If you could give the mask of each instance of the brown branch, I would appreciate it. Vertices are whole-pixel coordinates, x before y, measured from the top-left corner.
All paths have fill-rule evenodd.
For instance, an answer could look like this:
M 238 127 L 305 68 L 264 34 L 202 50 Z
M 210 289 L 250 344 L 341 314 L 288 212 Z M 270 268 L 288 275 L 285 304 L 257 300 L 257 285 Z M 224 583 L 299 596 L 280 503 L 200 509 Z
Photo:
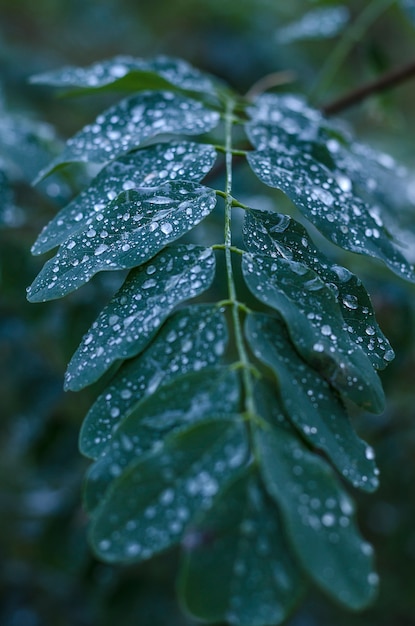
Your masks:
M 343 110 L 360 102 L 372 95 L 395 86 L 415 76 L 415 61 L 404 66 L 394 70 L 384 75 L 378 79 L 360 87 L 332 102 L 322 106 L 321 109 L 326 115 L 332 115 L 338 113 Z

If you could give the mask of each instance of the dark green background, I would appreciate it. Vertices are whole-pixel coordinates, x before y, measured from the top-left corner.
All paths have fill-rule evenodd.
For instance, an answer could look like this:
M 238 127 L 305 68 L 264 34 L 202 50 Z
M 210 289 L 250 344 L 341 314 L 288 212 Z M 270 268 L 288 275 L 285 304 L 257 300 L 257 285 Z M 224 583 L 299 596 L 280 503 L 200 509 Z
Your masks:
M 41 146 L 25 130 L 24 119 L 48 121 L 64 139 L 88 121 L 108 102 L 103 98 L 56 99 L 48 89 L 27 85 L 29 75 L 68 64 L 84 65 L 122 53 L 146 57 L 161 53 L 181 56 L 205 70 L 215 73 L 243 92 L 264 75 L 288 69 L 296 73 L 296 81 L 283 88 L 312 96 L 317 107 L 368 81 L 415 58 L 415 23 L 398 2 L 391 3 L 356 41 L 330 81 L 321 82 L 326 60 L 330 59 L 339 37 L 319 37 L 280 43 L 284 27 L 312 9 L 340 3 L 310 1 L 242 0 L 151 0 L 133 1 L 125 0 L 0 0 L 0 85 L 3 132 L 0 159 L 15 163 L 11 181 L 15 206 L 0 231 L 0 623 L 9 626 L 175 626 L 194 623 L 180 612 L 174 594 L 175 553 L 171 553 L 139 567 L 110 567 L 96 561 L 89 552 L 85 538 L 87 521 L 81 506 L 82 476 L 88 464 L 77 451 L 78 428 L 98 388 L 75 394 L 62 392 L 63 371 L 81 336 L 113 290 L 112 276 L 97 280 L 67 298 L 42 305 L 27 304 L 24 291 L 39 270 L 43 259 L 31 258 L 29 249 L 42 225 L 56 212 L 81 180 L 81 175 L 59 183 L 52 180 L 35 190 L 28 183 L 57 147 L 54 141 Z M 375 495 L 359 497 L 359 519 L 363 534 L 376 545 L 381 584 L 378 602 L 359 616 L 345 612 L 313 590 L 300 610 L 289 622 L 292 626 L 366 625 L 381 626 L 415 624 L 415 386 L 414 290 L 379 266 L 353 258 L 353 269 L 362 275 L 373 300 L 381 324 L 398 356 L 383 376 L 389 407 L 382 416 L 357 416 L 357 430 L 375 447 L 381 472 L 381 487 Z M 388 92 L 371 98 L 343 114 L 360 139 L 390 153 L 412 170 L 415 164 L 415 79 Z M 366 6 L 383 2 L 346 2 L 352 23 Z M 415 207 L 404 215 L 407 229 L 415 230 Z M 45 191 L 54 192 L 54 201 L 46 197 Z M 15 130 L 6 136 L 7 123 Z

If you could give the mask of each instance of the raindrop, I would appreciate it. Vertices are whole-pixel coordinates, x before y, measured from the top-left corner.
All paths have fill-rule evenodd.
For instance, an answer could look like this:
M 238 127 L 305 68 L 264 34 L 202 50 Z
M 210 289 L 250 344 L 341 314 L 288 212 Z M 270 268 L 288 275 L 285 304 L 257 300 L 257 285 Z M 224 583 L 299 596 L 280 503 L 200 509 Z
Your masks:
M 173 227 L 170 222 L 165 222 L 161 224 L 160 228 L 163 233 L 167 235 L 171 233 L 173 231 Z
M 343 297 L 342 301 L 345 307 L 352 310 L 356 310 L 358 307 L 358 300 L 356 296 L 349 294 L 348 294 L 344 296 Z

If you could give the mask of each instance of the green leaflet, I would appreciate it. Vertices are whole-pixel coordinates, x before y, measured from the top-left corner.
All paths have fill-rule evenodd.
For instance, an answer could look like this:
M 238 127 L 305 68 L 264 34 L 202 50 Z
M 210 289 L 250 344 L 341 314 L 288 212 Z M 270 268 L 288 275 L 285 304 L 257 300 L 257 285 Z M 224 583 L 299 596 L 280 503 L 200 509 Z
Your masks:
M 60 247 L 55 257 L 47 262 L 31 286 L 28 291 L 28 299 L 34 303 L 60 297 L 78 288 L 99 271 L 125 269 L 140 265 L 147 261 L 169 244 L 188 232 L 213 210 L 216 203 L 215 191 L 193 182 L 168 182 L 156 188 L 141 188 L 123 192 L 97 215 L 83 222 L 83 228 L 65 241 Z
M 321 132 L 322 117 L 307 107 L 302 100 L 289 96 L 281 99 L 276 96 L 266 95 L 258 98 L 256 105 L 248 109 L 252 119 L 247 125 L 247 132 L 256 149 L 247 155 L 248 162 L 256 175 L 267 185 L 281 189 L 325 237 L 344 249 L 380 259 L 394 272 L 407 280 L 415 281 L 413 268 L 393 243 L 389 234 L 385 229 L 380 215 L 372 210 L 359 196 L 353 193 L 351 180 L 345 178 L 343 171 L 336 170 L 335 154 L 331 155 L 331 168 L 324 161 L 329 156 L 325 144 L 326 136 Z M 323 160 L 316 158 L 321 141 L 324 154 Z M 291 112 L 287 102 L 293 108 Z
M 366 353 L 375 368 L 382 369 L 393 359 L 394 353 L 388 341 L 377 324 L 370 299 L 359 278 L 344 267 L 330 263 L 329 259 L 317 249 L 303 226 L 288 216 L 272 212 L 251 210 L 246 212 L 244 227 L 244 239 L 248 250 L 276 258 L 281 257 L 301 263 L 313 270 L 335 294 L 348 330 L 353 339 Z
M 88 162 L 104 164 L 141 146 L 145 141 L 161 135 L 172 134 L 199 135 L 214 129 L 219 121 L 219 114 L 207 108 L 201 103 L 186 96 L 165 92 L 146 92 L 124 99 L 101 114 L 93 123 L 86 126 L 67 142 L 64 150 L 61 155 L 52 161 L 48 167 L 40 172 L 37 181 L 63 165 L 72 162 Z
M 196 425 L 183 432 L 176 433 L 167 438 L 162 448 L 130 464 L 125 472 L 113 481 L 100 505 L 94 512 L 90 529 L 90 540 L 97 554 L 106 561 L 137 562 L 150 557 L 180 542 L 186 527 L 199 510 L 211 507 L 217 494 L 246 462 L 248 453 L 246 432 L 240 420 L 215 419 Z
M 255 472 L 246 470 L 222 491 L 215 502 L 215 507 L 200 513 L 189 528 L 182 542 L 185 551 L 179 583 L 179 591 L 186 608 L 199 619 L 214 623 L 225 621 L 238 626 L 266 626 L 283 622 L 302 596 L 303 588 L 302 575 L 292 557 L 279 521 L 278 513 L 267 498 Z
M 93 459 L 85 484 L 85 501 L 92 518 L 90 540 L 98 557 L 110 562 L 140 562 L 182 541 L 185 552 L 179 590 L 188 609 L 200 619 L 250 626 L 268 626 L 285 620 L 302 593 L 304 574 L 342 604 L 357 610 L 371 602 L 376 584 L 370 549 L 357 532 L 351 501 L 339 484 L 342 477 L 361 490 L 372 491 L 378 483 L 373 450 L 356 436 L 344 407 L 349 400 L 373 413 L 383 409 L 384 396 L 377 374 L 394 356 L 376 322 L 370 299 L 359 279 L 345 268 L 331 263 L 316 247 L 304 227 L 286 215 L 254 210 L 240 203 L 232 187 L 232 158 L 241 152 L 239 143 L 233 144 L 233 127 L 251 118 L 244 128 L 255 149 L 246 156 L 253 170 L 268 185 L 282 189 L 326 236 L 344 248 L 379 258 L 405 279 L 414 280 L 412 269 L 392 241 L 394 198 L 389 213 L 385 208 L 393 191 L 384 172 L 389 162 L 365 150 L 295 96 L 261 95 L 253 106 L 184 62 L 160 56 L 150 61 L 121 56 L 84 69 L 68 68 L 38 77 L 34 80 L 82 93 L 123 90 L 130 94 L 69 140 L 62 154 L 40 176 L 73 161 L 94 163 L 103 167 L 87 188 L 57 214 L 32 246 L 35 254 L 59 248 L 29 288 L 29 300 L 40 301 L 61 297 L 79 287 L 101 271 L 130 269 L 124 284 L 89 329 L 69 364 L 65 381 L 67 389 L 80 389 L 108 373 L 108 383 L 87 415 L 80 435 L 81 452 Z M 215 162 L 218 150 L 225 163 L 225 189 L 212 189 L 200 184 Z M 217 212 L 205 230 L 198 228 L 190 245 L 190 231 L 212 213 L 218 196 L 224 199 L 224 236 L 217 236 Z M 235 255 L 242 256 L 242 273 L 246 286 L 268 314 L 248 310 L 252 299 L 237 278 Z M 214 284 L 216 304 L 181 306 Z M 234 206 L 246 208 L 243 251 L 232 214 Z M 185 139 L 215 130 L 214 137 L 203 137 L 201 143 Z M 214 283 L 216 254 L 220 270 Z
M 304 569 L 316 584 L 342 604 L 353 609 L 362 609 L 372 601 L 376 592 L 378 578 L 373 569 L 372 547 L 361 538 L 354 519 L 354 506 L 350 498 L 340 486 L 329 466 L 319 457 L 309 452 L 293 432 L 276 407 L 275 399 L 271 402 L 263 398 L 262 403 L 267 419 L 272 419 L 273 425 L 263 430 L 257 428 L 255 436 L 257 454 L 260 461 L 260 469 L 268 492 L 278 505 L 284 524 L 285 531 Z
M 242 266 L 243 274 L 249 290 L 261 301 L 279 312 L 287 325 L 291 339 L 302 357 L 323 375 L 332 385 L 358 405 L 376 413 L 382 411 L 384 404 L 384 397 L 381 383 L 368 358 L 358 345 L 354 342 L 345 328 L 344 321 L 336 298 L 331 289 L 327 287 L 314 271 L 300 263 L 281 258 L 272 258 L 248 253 L 243 256 Z
M 214 277 L 215 269 L 215 258 L 212 249 L 189 245 L 168 248 L 145 264 L 131 271 L 124 284 L 110 302 L 103 310 L 84 337 L 68 366 L 65 379 L 67 389 L 77 390 L 95 381 L 116 361 L 134 356 L 145 348 L 163 322 L 177 305 L 183 301 L 197 296 L 209 287 Z
M 179 179 L 198 182 L 207 174 L 214 164 L 216 153 L 213 146 L 182 141 L 157 144 L 128 154 L 110 163 L 102 169 L 86 190 L 82 192 L 56 215 L 52 221 L 43 229 L 32 249 L 33 254 L 43 253 L 53 248 L 83 229 L 86 222 L 105 211 L 113 200 L 123 191 L 143 187 L 157 187 L 165 182 Z
M 89 411 L 82 425 L 80 437 L 80 449 L 83 454 L 96 460 L 110 440 L 114 429 L 139 401 L 154 393 L 163 385 L 192 371 L 196 372 L 217 364 L 223 356 L 228 338 L 225 317 L 215 305 L 194 305 L 178 312 L 170 317 L 150 344 L 137 358 L 128 361 L 122 366 L 106 389 L 98 398 Z
M 288 417 L 307 441 L 313 446 L 326 453 L 343 477 L 354 486 L 370 492 L 378 487 L 378 471 L 374 462 L 374 450 L 357 437 L 346 412 L 335 392 L 319 374 L 305 363 L 294 349 L 283 325 L 279 320 L 260 314 L 250 314 L 246 321 L 246 336 L 252 350 L 256 357 L 271 368 L 278 382 L 280 400 Z
M 238 413 L 240 409 L 240 388 L 238 375 L 227 367 L 217 367 L 190 373 L 175 379 L 158 388 L 157 393 L 149 396 L 134 406 L 130 412 L 115 430 L 109 444 L 104 450 L 98 460 L 89 468 L 85 489 L 85 502 L 90 511 L 97 506 L 112 480 L 125 471 L 128 466 L 145 453 L 160 448 L 166 435 L 171 432 L 185 429 L 196 423 L 213 418 L 225 419 Z
M 101 91 L 124 90 L 133 92 L 145 89 L 153 90 L 166 89 L 177 89 L 192 92 L 212 93 L 215 85 L 210 78 L 183 60 L 160 55 L 152 59 L 143 59 L 126 56 L 117 56 L 112 59 L 95 63 L 87 68 L 67 67 L 37 75 L 31 78 L 32 83 L 64 88 L 70 90 L 70 94 Z
M 304 13 L 300 19 L 278 29 L 277 38 L 279 43 L 284 44 L 306 40 L 320 40 L 323 38 L 332 38 L 338 36 L 342 31 L 349 20 L 350 16 L 349 11 L 345 6 L 335 6 L 331 7 L 318 7 Z

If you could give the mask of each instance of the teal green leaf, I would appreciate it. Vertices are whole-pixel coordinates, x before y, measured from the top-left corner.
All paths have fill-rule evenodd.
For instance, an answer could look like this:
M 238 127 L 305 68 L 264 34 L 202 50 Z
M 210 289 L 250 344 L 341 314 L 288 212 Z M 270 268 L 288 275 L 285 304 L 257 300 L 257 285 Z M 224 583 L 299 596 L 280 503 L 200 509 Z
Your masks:
M 273 416 L 274 426 L 262 430 L 257 429 L 255 436 L 258 457 L 261 471 L 266 488 L 279 507 L 287 536 L 304 569 L 315 583 L 339 602 L 352 609 L 362 609 L 372 602 L 376 593 L 378 576 L 373 570 L 372 547 L 360 537 L 354 516 L 354 504 L 346 492 L 341 488 L 332 471 L 325 461 L 309 451 L 293 433 L 280 413 Z M 273 399 L 268 408 L 268 415 L 279 412 Z
M 384 395 L 380 380 L 363 350 L 353 341 L 346 328 L 336 297 L 315 272 L 300 263 L 281 258 L 272 258 L 248 253 L 243 256 L 242 266 L 243 274 L 248 287 L 254 296 L 264 303 L 278 311 L 287 325 L 291 339 L 301 356 L 326 378 L 333 386 L 359 406 L 374 412 L 381 412 L 384 405 Z
M 100 505 L 93 514 L 90 530 L 91 543 L 98 556 L 107 562 L 137 562 L 148 558 L 180 542 L 186 527 L 200 509 L 208 509 L 221 489 L 231 480 L 246 462 L 249 453 L 246 431 L 239 418 L 235 420 L 219 418 L 195 425 L 183 432 L 175 433 L 165 439 L 165 443 L 161 449 L 131 463 L 119 477 L 113 481 Z
M 99 378 L 116 361 L 134 356 L 143 350 L 175 307 L 183 301 L 198 295 L 207 289 L 213 281 L 215 270 L 215 257 L 212 249 L 188 245 L 168 248 L 145 264 L 131 271 L 124 284 L 98 317 L 84 337 L 68 366 L 65 378 L 66 388 L 76 390 L 85 387 Z
M 106 389 L 98 398 L 89 411 L 82 425 L 80 437 L 80 448 L 83 455 L 96 459 L 103 451 L 109 442 L 115 428 L 139 401 L 154 393 L 163 385 L 189 372 L 203 370 L 208 367 L 218 364 L 224 353 L 228 339 L 226 321 L 223 313 L 214 305 L 196 305 L 179 311 L 169 318 L 149 346 L 137 357 L 124 363 Z
M 349 333 L 353 339 L 366 353 L 374 367 L 382 370 L 393 359 L 394 353 L 387 339 L 378 326 L 369 296 L 359 278 L 344 267 L 331 263 L 325 255 L 317 249 L 304 227 L 289 216 L 273 212 L 250 210 L 245 213 L 244 238 L 248 250 L 273 257 L 281 257 L 302 263 L 317 273 L 321 280 L 332 289 L 339 305 Z
M 378 471 L 375 464 L 373 449 L 357 437 L 346 412 L 336 393 L 320 375 L 303 361 L 292 345 L 283 324 L 274 318 L 259 314 L 249 314 L 246 320 L 245 332 L 250 346 L 256 357 L 271 368 L 278 382 L 278 395 L 288 417 L 304 438 L 313 446 L 326 454 L 345 479 L 355 487 L 371 492 L 378 487 Z
M 216 150 L 210 145 L 182 141 L 178 142 L 156 144 L 128 154 L 104 167 L 90 185 L 56 215 L 53 219 L 43 230 L 32 248 L 33 255 L 43 253 L 62 243 L 66 239 L 82 229 L 87 221 L 102 213 L 121 192 L 140 187 L 156 187 L 168 181 L 180 180 L 199 181 L 210 171 L 216 158 Z
M 253 119 L 247 124 L 247 132 L 256 149 L 247 155 L 248 162 L 256 175 L 267 185 L 282 190 L 321 233 L 337 245 L 349 251 L 374 257 L 384 262 L 393 272 L 410 281 L 415 281 L 414 269 L 394 244 L 388 231 L 384 228 L 382 219 L 378 212 L 353 192 L 351 180 L 345 178 L 344 172 L 336 169 L 334 152 L 331 156 L 325 146 L 326 135 L 321 131 L 322 119 L 320 114 L 307 107 L 301 99 L 290 96 L 282 97 L 267 95 L 258 98 L 257 104 L 248 110 Z M 323 152 L 324 158 L 320 158 L 319 150 Z
M 334 6 L 332 7 L 319 7 L 311 10 L 303 14 L 300 19 L 280 28 L 277 34 L 277 39 L 279 43 L 284 44 L 300 41 L 309 40 L 320 40 L 326 38 L 332 38 L 339 35 L 349 20 L 349 10 L 344 6 Z
M 165 92 L 145 92 L 122 100 L 99 115 L 93 123 L 86 126 L 67 142 L 64 150 L 46 169 L 41 171 L 37 180 L 39 180 L 64 164 L 72 162 L 88 162 L 104 164 L 141 146 L 143 142 L 161 135 L 172 134 L 199 135 L 214 129 L 219 121 L 219 114 L 207 108 L 201 103 L 186 96 Z
M 113 433 L 110 443 L 89 470 L 85 487 L 85 501 L 87 508 L 91 510 L 96 507 L 111 482 L 124 471 L 135 460 L 147 452 L 160 448 L 166 435 L 171 432 L 186 429 L 191 425 L 212 418 L 231 416 L 238 413 L 240 409 L 240 387 L 238 374 L 227 367 L 217 367 L 187 374 L 177 378 L 159 387 L 156 394 L 150 395 L 137 404 L 133 408 Z
M 152 59 L 143 59 L 126 56 L 118 56 L 112 59 L 95 63 L 85 68 L 69 66 L 33 76 L 30 81 L 35 84 L 43 84 L 70 90 L 70 93 L 87 93 L 99 91 L 125 90 L 129 91 L 169 89 L 176 88 L 187 91 L 207 93 L 213 91 L 214 85 L 210 77 L 196 69 L 183 60 L 160 55 Z
M 219 494 L 214 507 L 196 517 L 183 539 L 182 543 L 185 553 L 179 583 L 179 592 L 187 610 L 197 618 L 209 622 L 226 622 L 239 626 L 266 626 L 279 624 L 284 621 L 300 599 L 303 591 L 303 576 L 291 554 L 284 536 L 277 511 L 265 494 L 255 472 L 245 471 Z
M 409 20 L 415 25 L 415 0 L 399 0 L 399 4 Z
M 55 257 L 49 260 L 28 290 L 28 299 L 33 302 L 43 301 L 61 297 L 78 288 L 99 271 L 125 269 L 140 265 L 150 259 L 166 246 L 188 232 L 212 211 L 216 203 L 216 191 L 192 182 L 179 181 L 166 183 L 156 188 L 141 188 L 123 192 L 104 209 L 99 213 L 85 222 L 82 230 L 67 239 L 60 247 Z

